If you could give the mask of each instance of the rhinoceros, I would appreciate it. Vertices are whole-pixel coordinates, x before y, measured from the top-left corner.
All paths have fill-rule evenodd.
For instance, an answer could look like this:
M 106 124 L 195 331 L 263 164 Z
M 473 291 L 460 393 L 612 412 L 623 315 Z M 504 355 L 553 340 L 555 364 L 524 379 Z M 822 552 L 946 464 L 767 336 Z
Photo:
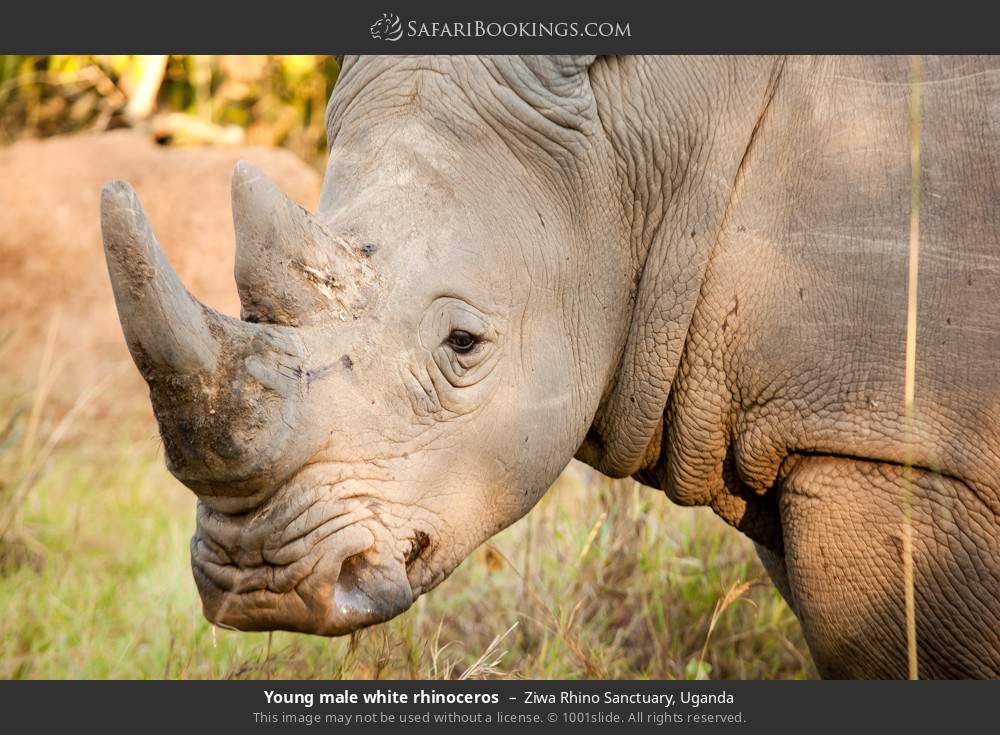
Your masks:
M 682 505 L 706 505 L 755 542 L 770 575 L 799 618 L 820 673 L 828 677 L 905 677 L 909 671 L 906 591 L 911 588 L 920 676 L 1000 676 L 1000 63 L 995 59 L 926 59 L 919 83 L 907 58 L 543 57 L 348 58 L 328 108 L 329 163 L 316 215 L 292 203 L 256 167 L 238 163 L 231 181 L 240 319 L 213 311 L 192 298 L 167 264 L 132 189 L 116 181 L 103 190 L 102 219 L 106 256 L 124 335 L 150 391 L 170 471 L 200 498 L 190 560 L 208 620 L 242 630 L 282 629 L 334 636 L 388 620 L 443 580 L 477 545 L 526 514 L 574 456 L 612 477 L 633 476 Z

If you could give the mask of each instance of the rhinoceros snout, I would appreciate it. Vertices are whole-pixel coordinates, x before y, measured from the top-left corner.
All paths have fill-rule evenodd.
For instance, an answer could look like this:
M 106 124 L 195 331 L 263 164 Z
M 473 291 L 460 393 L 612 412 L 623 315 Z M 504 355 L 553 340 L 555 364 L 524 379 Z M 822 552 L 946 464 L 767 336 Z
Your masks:
M 252 550 L 239 547 L 227 548 L 200 523 L 192 542 L 192 567 L 206 618 L 219 626 L 244 631 L 284 630 L 330 636 L 341 635 L 388 620 L 409 608 L 415 598 L 407 577 L 406 562 L 386 552 L 372 531 L 357 522 L 335 532 L 302 555 L 303 538 L 297 538 L 281 547 L 266 547 Z

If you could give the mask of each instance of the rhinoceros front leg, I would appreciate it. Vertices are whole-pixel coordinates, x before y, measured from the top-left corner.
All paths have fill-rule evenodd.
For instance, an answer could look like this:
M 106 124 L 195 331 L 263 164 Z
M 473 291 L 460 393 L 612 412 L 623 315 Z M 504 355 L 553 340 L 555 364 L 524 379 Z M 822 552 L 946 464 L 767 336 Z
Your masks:
M 811 650 L 822 676 L 836 678 L 906 678 L 907 658 L 902 551 L 903 510 L 907 489 L 912 503 L 914 582 L 919 671 L 921 678 L 1000 677 L 1000 523 L 984 494 L 968 483 L 917 468 L 843 458 L 810 456 L 793 458 L 783 484 L 780 502 L 788 583 Z

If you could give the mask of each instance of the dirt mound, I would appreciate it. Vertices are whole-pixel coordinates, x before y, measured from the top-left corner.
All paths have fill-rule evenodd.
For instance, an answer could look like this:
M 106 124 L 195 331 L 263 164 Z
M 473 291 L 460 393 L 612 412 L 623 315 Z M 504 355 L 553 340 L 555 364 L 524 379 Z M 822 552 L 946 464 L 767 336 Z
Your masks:
M 7 335 L 0 347 L 0 370 L 6 388 L 29 385 L 35 377 L 47 332 L 55 323 L 55 358 L 68 367 L 60 371 L 54 396 L 71 399 L 113 370 L 115 399 L 145 398 L 145 390 L 134 369 L 121 367 L 129 360 L 116 315 L 101 243 L 99 205 L 101 185 L 112 179 L 126 179 L 137 190 L 163 248 L 190 291 L 206 303 L 229 314 L 239 313 L 233 274 L 234 239 L 230 205 L 229 179 L 235 162 L 242 157 L 261 167 L 294 199 L 314 211 L 322 182 L 318 173 L 287 151 L 252 147 L 167 149 L 132 131 L 118 132 L 21 142 L 0 150 L 0 336 Z

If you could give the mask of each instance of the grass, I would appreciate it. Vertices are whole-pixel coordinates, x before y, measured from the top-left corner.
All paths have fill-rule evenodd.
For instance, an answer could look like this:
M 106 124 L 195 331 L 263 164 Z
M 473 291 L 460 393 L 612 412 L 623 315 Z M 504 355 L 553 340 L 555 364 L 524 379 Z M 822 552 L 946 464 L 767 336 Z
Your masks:
M 16 529 L 39 550 L 40 563 L 7 563 L 0 578 L 0 676 L 10 678 L 443 678 L 506 676 L 532 678 L 800 678 L 814 675 L 796 620 L 766 578 L 748 542 L 705 509 L 679 509 L 657 492 L 628 481 L 611 481 L 571 466 L 532 513 L 473 554 L 448 580 L 394 622 L 333 640 L 287 633 L 247 634 L 212 628 L 202 617 L 186 554 L 194 522 L 194 497 L 167 474 L 153 426 L 90 425 L 87 410 L 79 412 L 76 432 L 66 432 L 65 415 L 36 418 L 36 445 L 51 448 L 22 498 Z M 0 456 L 0 475 L 8 479 L 25 460 L 16 447 Z M 65 438 L 59 444 L 47 440 L 60 426 Z M 90 405 L 95 416 L 102 412 L 100 396 Z M 36 407 L 37 394 L 23 402 Z

